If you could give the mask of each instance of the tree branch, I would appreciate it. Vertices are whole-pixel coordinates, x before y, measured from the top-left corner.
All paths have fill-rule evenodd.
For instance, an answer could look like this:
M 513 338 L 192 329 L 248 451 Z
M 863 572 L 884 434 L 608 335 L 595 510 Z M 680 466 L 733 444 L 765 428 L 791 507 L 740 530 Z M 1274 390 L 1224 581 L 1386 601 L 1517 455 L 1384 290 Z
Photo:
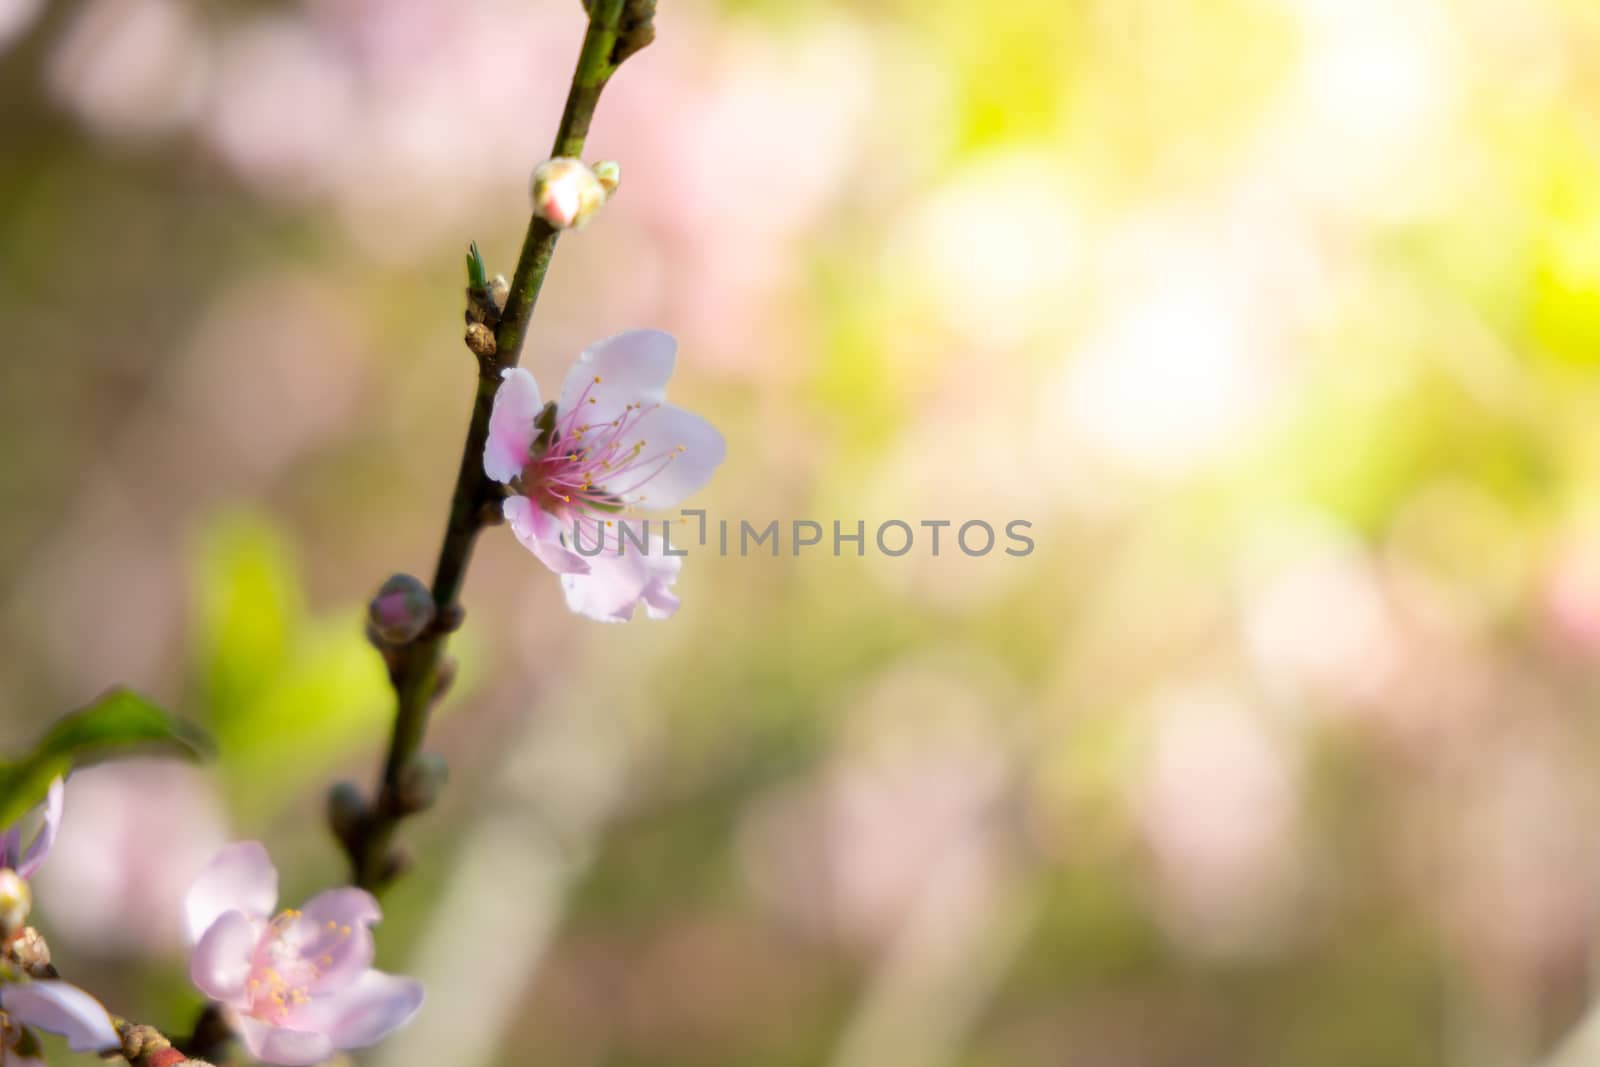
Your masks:
M 190 1058 L 154 1027 L 134 1023 L 113 1015 L 112 1021 L 123 1044 L 120 1053 L 132 1067 L 210 1067 L 208 1061 Z
M 469 314 L 493 329 L 494 344 L 485 344 L 482 330 L 472 347 L 478 358 L 477 386 L 446 528 L 431 587 L 435 612 L 432 623 L 413 639 L 384 650 L 397 700 L 397 711 L 377 793 L 369 808 L 356 819 L 333 817 L 334 828 L 349 854 L 355 884 L 377 891 L 404 870 L 409 861 L 393 840 L 400 819 L 420 809 L 402 786 L 420 751 L 432 706 L 447 686 L 454 665 L 444 656 L 448 636 L 462 621 L 459 597 L 477 536 L 484 525 L 498 520 L 500 487 L 485 476 L 482 459 L 493 402 L 503 371 L 518 364 L 528 324 L 553 255 L 560 231 L 535 214 L 530 220 L 503 309 L 497 308 L 482 287 L 469 290 Z M 589 22 L 551 155 L 580 157 L 601 92 L 622 61 L 652 40 L 655 0 L 585 0 Z
M 160 1031 L 150 1026 L 131 1022 L 113 1014 L 111 1021 L 122 1044 L 120 1049 L 110 1055 L 120 1055 L 134 1067 L 211 1067 L 206 1061 L 198 1058 L 191 1059 Z M 35 928 L 28 926 L 5 938 L 0 944 L 0 958 L 6 965 L 35 980 L 54 980 L 61 978 L 52 962 L 48 943 Z M 0 1054 L 0 1058 L 10 1062 L 9 1057 Z

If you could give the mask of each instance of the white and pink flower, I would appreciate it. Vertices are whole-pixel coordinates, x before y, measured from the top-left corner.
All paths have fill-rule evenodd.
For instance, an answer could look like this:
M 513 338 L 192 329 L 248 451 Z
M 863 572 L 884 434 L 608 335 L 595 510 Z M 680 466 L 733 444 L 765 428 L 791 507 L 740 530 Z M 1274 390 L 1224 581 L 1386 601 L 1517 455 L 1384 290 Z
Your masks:
M 37 980 L 0 985 L 0 1062 L 7 1067 L 42 1067 L 44 1060 L 23 1054 L 23 1027 L 30 1027 L 66 1037 L 71 1050 L 77 1052 L 103 1052 L 122 1048 L 122 1043 L 108 1012 L 97 1000 L 77 987 L 60 980 Z
M 250 1053 L 259 1060 L 284 1065 L 312 1065 L 331 1058 L 336 1051 L 371 1045 L 410 1020 L 422 1004 L 421 982 L 380 972 L 370 967 L 375 952 L 370 927 L 382 917 L 376 900 L 363 889 L 334 889 L 315 896 L 301 909 L 275 912 L 278 875 L 263 845 L 253 841 L 226 846 L 198 876 L 186 899 L 186 920 L 195 945 L 190 978 L 201 992 L 232 1010 L 234 1026 Z
M 0 1064 L 22 1066 L 43 1062 L 20 1051 L 25 1026 L 65 1036 L 72 1051 L 104 1051 L 121 1047 L 121 1041 L 107 1011 L 93 997 L 65 981 L 41 980 L 0 983 Z M 20 897 L 20 918 L 26 918 L 29 892 L 17 878 L 30 879 L 44 863 L 55 841 L 64 805 L 64 784 L 59 777 L 49 785 L 45 800 L 16 824 L 0 832 L 0 866 Z
M 566 377 L 559 401 L 545 404 L 533 375 L 523 368 L 506 369 L 494 403 L 483 460 L 488 477 L 512 488 L 502 508 L 516 538 L 561 579 L 571 610 L 601 621 L 626 621 L 641 602 L 652 619 L 673 615 L 680 601 L 671 590 L 681 567 L 681 556 L 667 553 L 665 528 L 639 530 L 621 515 L 635 508 L 658 510 L 674 507 L 707 482 L 726 454 L 723 438 L 706 420 L 665 402 L 665 390 L 675 365 L 676 340 L 661 331 L 635 329 L 595 343 L 583 351 Z
M 61 819 L 64 801 L 64 785 L 59 777 L 49 785 L 45 800 L 17 824 L 7 828 L 0 835 L 0 869 L 12 869 L 24 879 L 30 879 L 43 864 L 55 842 Z M 31 825 L 37 827 L 25 835 L 24 827 Z

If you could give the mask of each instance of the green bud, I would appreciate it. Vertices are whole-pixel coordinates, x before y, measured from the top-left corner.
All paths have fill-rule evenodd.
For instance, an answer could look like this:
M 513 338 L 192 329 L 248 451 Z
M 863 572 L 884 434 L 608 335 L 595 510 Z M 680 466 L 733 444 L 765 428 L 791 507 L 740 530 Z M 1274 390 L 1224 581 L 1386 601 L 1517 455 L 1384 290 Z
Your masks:
M 405 843 L 396 843 L 386 853 L 378 873 L 378 881 L 380 885 L 386 885 L 406 873 L 416 864 L 416 853 Z
M 466 260 L 467 270 L 470 288 L 480 290 L 486 288 L 488 284 L 487 273 L 485 265 L 475 241 L 470 244 Z
M 329 788 L 326 800 L 326 815 L 330 828 L 338 839 L 347 845 L 358 838 L 371 810 L 360 787 L 350 781 L 339 781 Z
M 433 807 L 449 778 L 448 767 L 443 757 L 436 753 L 424 752 L 416 755 L 406 763 L 400 774 L 394 799 L 400 810 L 408 815 Z

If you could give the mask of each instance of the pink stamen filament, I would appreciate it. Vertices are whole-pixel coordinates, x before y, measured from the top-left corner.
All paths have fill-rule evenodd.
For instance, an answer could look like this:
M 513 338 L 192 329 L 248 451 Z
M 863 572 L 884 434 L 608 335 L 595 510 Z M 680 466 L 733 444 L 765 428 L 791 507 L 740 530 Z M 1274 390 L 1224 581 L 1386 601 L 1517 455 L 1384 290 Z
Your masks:
M 596 379 L 587 384 L 570 410 L 557 419 L 551 441 L 544 451 L 530 459 L 522 479 L 529 496 L 540 500 L 547 511 L 587 513 L 591 507 L 623 504 L 627 495 L 636 492 L 660 474 L 683 449 L 682 445 L 645 455 L 646 441 L 641 439 L 626 448 L 623 444 L 644 416 L 661 405 L 628 404 L 620 415 L 605 424 L 579 423 L 579 419 L 590 403 Z M 638 476 L 623 489 L 609 488 L 626 476 Z

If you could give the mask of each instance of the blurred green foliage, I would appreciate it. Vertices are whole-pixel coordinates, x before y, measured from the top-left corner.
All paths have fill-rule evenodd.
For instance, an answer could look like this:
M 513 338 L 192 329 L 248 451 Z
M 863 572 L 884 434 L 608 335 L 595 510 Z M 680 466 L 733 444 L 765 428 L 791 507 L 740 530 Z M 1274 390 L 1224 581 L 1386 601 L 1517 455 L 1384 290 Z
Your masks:
M 260 516 L 239 513 L 222 516 L 202 532 L 195 554 L 195 625 L 200 705 L 206 710 L 221 753 L 220 771 L 242 826 L 266 826 L 286 806 L 297 803 L 306 790 L 315 791 L 352 748 L 371 745 L 385 734 L 393 700 L 381 661 L 361 632 L 362 609 L 354 604 L 334 608 L 320 618 L 310 617 L 304 605 L 300 571 L 282 533 Z

